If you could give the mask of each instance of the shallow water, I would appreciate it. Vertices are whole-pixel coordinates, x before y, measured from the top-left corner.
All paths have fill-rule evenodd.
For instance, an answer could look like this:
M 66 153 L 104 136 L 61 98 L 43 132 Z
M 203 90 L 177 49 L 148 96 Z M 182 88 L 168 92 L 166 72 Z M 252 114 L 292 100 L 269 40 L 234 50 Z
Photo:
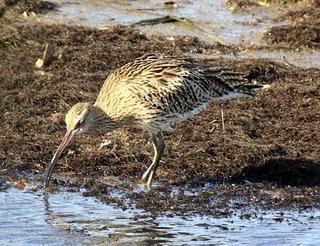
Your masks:
M 234 14 L 229 10 L 225 4 L 225 0 L 217 0 L 213 1 L 209 0 L 194 1 L 177 1 L 177 8 L 168 8 L 162 3 L 165 1 L 158 1 L 142 0 L 138 1 L 90 0 L 86 0 L 82 1 L 78 0 L 70 1 L 53 0 L 51 1 L 59 4 L 59 12 L 49 12 L 47 17 L 60 21 L 85 25 L 101 28 L 118 24 L 127 25 L 131 25 L 142 20 L 161 17 L 168 15 L 179 18 L 184 18 L 192 22 L 193 26 L 176 25 L 177 23 L 160 24 L 152 26 L 138 27 L 145 32 L 169 35 L 186 35 L 197 36 L 209 42 L 213 42 L 211 35 L 221 39 L 227 43 L 239 43 L 243 42 L 250 43 L 255 43 L 259 42 L 259 38 L 265 29 L 275 24 L 273 20 L 277 12 L 270 8 L 258 10 L 254 13 L 248 13 Z
M 193 53 L 187 54 L 196 59 L 224 58 L 230 59 L 234 59 L 239 60 L 248 58 L 255 59 L 266 59 L 281 63 L 285 63 L 287 65 L 297 66 L 298 67 L 307 69 L 310 68 L 320 68 L 320 50 L 300 50 L 295 52 L 287 50 L 283 50 L 249 50 L 241 52 L 235 55 L 236 54 L 197 54 Z
M 140 21 L 155 18 L 163 17 L 168 15 L 174 17 L 187 19 L 187 23 L 171 23 L 142 26 L 135 26 L 146 33 L 153 34 L 159 34 L 171 37 L 179 35 L 184 36 L 195 36 L 206 42 L 211 43 L 218 41 L 226 44 L 239 45 L 265 45 L 262 37 L 264 32 L 273 26 L 285 24 L 286 23 L 273 20 L 279 15 L 279 10 L 276 6 L 265 8 L 257 8 L 253 11 L 237 13 L 232 12 L 226 5 L 224 0 L 217 0 L 213 1 L 209 0 L 193 1 L 177 1 L 177 8 L 168 8 L 164 6 L 163 1 L 139 0 L 140 1 L 88 0 L 76 0 L 72 1 L 58 0 L 52 0 L 50 1 L 59 4 L 58 11 L 49 12 L 43 20 L 56 22 L 90 26 L 102 29 L 115 25 L 131 25 Z M 288 62 L 296 66 L 305 68 L 316 67 L 320 67 L 320 52 L 315 50 L 300 50 L 296 52 L 281 50 L 249 49 L 238 54 L 236 58 L 266 58 L 275 61 L 285 63 L 283 57 L 287 58 Z
M 263 211 L 255 208 L 256 217 L 249 219 L 241 219 L 238 213 L 226 218 L 216 218 L 208 216 L 164 216 L 154 217 L 141 210 L 133 209 L 124 211 L 112 205 L 104 204 L 91 197 L 84 197 L 81 192 L 70 192 L 64 191 L 52 194 L 45 195 L 41 192 L 23 191 L 11 188 L 0 193 L 0 245 L 104 245 L 112 243 L 118 245 L 147 245 L 151 244 L 166 245 L 180 245 L 186 243 L 190 245 L 208 244 L 217 245 L 320 245 L 320 210 L 311 210 L 302 212 L 294 211 Z M 277 218 L 281 218 L 282 222 L 278 222 Z

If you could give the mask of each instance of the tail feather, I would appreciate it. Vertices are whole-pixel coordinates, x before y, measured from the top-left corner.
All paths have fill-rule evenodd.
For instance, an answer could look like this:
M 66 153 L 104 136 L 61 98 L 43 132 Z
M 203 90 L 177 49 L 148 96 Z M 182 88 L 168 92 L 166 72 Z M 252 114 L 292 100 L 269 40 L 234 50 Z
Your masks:
M 251 95 L 255 95 L 255 94 L 258 88 L 259 89 L 260 89 L 264 87 L 264 85 L 258 84 L 240 84 L 235 86 L 234 87 L 235 91 L 245 94 Z
M 224 69 L 219 76 L 222 79 L 232 86 L 236 92 L 251 95 L 255 95 L 256 91 L 259 89 L 267 88 L 270 85 L 265 85 L 259 84 L 254 81 L 248 79 L 248 75 L 247 73 L 239 72 L 227 69 Z

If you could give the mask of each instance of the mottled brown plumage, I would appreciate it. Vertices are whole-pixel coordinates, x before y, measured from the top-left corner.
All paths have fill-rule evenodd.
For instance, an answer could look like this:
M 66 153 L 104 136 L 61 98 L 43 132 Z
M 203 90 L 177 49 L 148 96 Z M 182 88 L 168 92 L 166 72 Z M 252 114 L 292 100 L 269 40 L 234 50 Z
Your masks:
M 150 133 L 155 152 L 153 162 L 142 177 L 143 182 L 150 186 L 164 149 L 163 131 L 170 131 L 176 122 L 190 117 L 204 109 L 207 104 L 213 100 L 230 98 L 252 93 L 252 88 L 257 87 L 249 84 L 244 74 L 232 71 L 228 68 L 206 66 L 195 63 L 193 60 L 150 54 L 141 57 L 121 67 L 108 76 L 94 104 L 84 103 L 79 103 L 73 106 L 66 115 L 67 132 L 52 161 L 47 173 L 47 186 L 55 163 L 58 158 L 75 134 L 97 128 L 101 128 L 110 131 L 123 126 L 142 129 Z

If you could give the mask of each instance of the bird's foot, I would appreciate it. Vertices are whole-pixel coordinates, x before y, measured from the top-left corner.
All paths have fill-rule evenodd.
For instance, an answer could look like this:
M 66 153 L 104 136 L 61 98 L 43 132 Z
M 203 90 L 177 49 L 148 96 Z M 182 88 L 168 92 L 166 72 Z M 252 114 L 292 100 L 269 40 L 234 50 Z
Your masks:
M 148 172 L 144 173 L 144 174 L 140 180 L 140 186 L 142 186 L 149 189 L 151 188 L 151 184 L 150 173 L 146 173 Z
M 148 185 L 144 182 L 140 182 L 136 185 L 138 186 L 134 189 L 134 192 L 138 193 L 143 192 L 147 192 L 151 190 L 151 187 L 150 186 L 146 186 Z

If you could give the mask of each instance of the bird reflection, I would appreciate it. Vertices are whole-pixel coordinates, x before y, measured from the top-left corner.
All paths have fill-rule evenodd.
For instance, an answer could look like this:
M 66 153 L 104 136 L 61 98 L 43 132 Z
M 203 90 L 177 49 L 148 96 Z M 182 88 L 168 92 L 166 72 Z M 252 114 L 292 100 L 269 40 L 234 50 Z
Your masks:
M 177 235 L 172 232 L 172 226 L 161 226 L 157 216 L 151 216 L 140 210 L 134 211 L 123 210 L 112 205 L 102 203 L 93 198 L 82 196 L 80 192 L 60 192 L 52 193 L 49 191 L 43 191 L 43 203 L 45 211 L 45 221 L 49 224 L 72 233 L 80 231 L 85 238 L 86 242 L 96 245 L 97 244 L 123 243 L 127 244 L 136 243 L 143 245 L 166 244 L 172 241 Z

